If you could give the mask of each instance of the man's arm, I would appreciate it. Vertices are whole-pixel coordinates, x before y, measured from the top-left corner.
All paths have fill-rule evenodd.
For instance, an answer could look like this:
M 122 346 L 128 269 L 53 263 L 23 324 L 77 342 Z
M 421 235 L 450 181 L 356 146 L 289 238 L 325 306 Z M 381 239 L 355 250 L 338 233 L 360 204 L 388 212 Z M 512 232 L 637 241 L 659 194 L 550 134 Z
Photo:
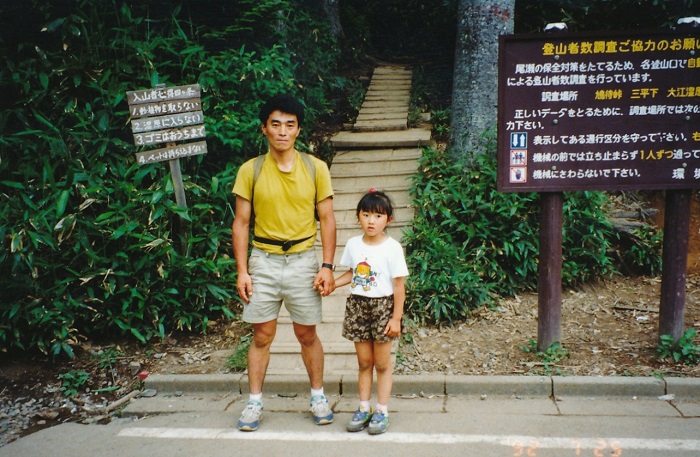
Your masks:
M 336 222 L 333 207 L 333 198 L 329 197 L 318 203 L 317 208 L 320 224 L 320 228 L 322 248 L 322 262 L 332 264 L 334 259 L 336 246 Z M 327 296 L 335 290 L 335 282 L 333 272 L 327 268 L 321 268 L 314 281 L 314 286 L 323 296 Z
M 235 216 L 232 227 L 232 243 L 237 269 L 237 290 L 240 297 L 247 303 L 248 303 L 253 292 L 252 281 L 248 271 L 248 251 L 250 222 L 252 209 L 250 201 L 236 195 L 235 208 Z

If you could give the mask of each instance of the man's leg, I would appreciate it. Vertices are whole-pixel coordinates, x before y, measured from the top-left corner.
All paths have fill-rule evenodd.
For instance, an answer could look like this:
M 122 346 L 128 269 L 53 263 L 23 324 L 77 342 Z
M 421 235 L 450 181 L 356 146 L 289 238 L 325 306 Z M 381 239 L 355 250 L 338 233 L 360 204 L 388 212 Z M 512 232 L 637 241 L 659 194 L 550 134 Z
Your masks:
M 277 321 L 272 320 L 267 322 L 258 324 L 253 324 L 253 340 L 249 348 L 248 355 L 248 372 L 250 395 L 249 400 L 238 421 L 238 428 L 243 431 L 254 431 L 258 429 L 263 416 L 262 390 L 266 372 L 270 357 L 270 346 L 275 336 Z
M 267 368 L 270 360 L 270 347 L 275 337 L 277 324 L 277 320 L 272 320 L 264 323 L 253 324 L 253 340 L 249 348 L 247 361 L 248 363 L 248 375 L 250 394 L 256 394 L 262 393 L 263 385 Z
M 293 325 L 295 335 L 301 346 L 301 355 L 309 377 L 312 389 L 321 389 L 323 385 L 324 356 L 323 347 L 321 342 L 317 335 L 315 325 L 303 325 L 295 323 Z
M 294 323 L 294 328 L 295 334 L 301 346 L 302 358 L 308 373 L 311 386 L 311 396 L 310 409 L 313 415 L 315 424 L 322 425 L 333 423 L 334 415 L 323 392 L 323 380 L 324 358 L 323 348 L 320 340 L 317 335 L 315 325 L 303 325 Z

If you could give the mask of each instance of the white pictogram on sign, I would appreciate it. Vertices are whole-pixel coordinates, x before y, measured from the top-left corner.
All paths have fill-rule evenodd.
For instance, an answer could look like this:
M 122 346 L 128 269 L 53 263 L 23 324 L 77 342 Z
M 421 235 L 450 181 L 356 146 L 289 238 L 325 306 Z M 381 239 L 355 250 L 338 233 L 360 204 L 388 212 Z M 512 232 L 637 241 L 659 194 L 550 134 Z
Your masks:
M 527 167 L 510 167 L 510 183 L 527 183 Z
M 523 166 L 527 165 L 527 151 L 522 149 L 518 149 L 514 150 L 510 150 L 510 166 Z
M 516 133 L 511 133 L 510 140 L 510 149 L 523 149 L 527 147 L 527 133 L 521 132 Z

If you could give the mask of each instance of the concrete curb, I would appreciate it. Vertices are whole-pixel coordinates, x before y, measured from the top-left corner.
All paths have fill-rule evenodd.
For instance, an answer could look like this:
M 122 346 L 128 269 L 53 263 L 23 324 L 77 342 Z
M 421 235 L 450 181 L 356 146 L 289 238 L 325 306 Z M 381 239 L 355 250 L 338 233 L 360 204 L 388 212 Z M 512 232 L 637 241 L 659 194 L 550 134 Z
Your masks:
M 401 396 L 426 395 L 545 397 L 579 397 L 654 398 L 666 395 L 673 395 L 680 400 L 700 400 L 700 378 L 613 377 L 555 376 L 479 376 L 445 375 L 440 373 L 423 375 L 395 375 L 392 394 Z M 222 393 L 226 392 L 243 393 L 248 391 L 246 374 L 191 374 L 179 375 L 151 374 L 145 381 L 145 388 L 164 393 Z M 309 381 L 305 375 L 288 376 L 267 374 L 265 384 L 265 392 L 283 394 L 306 393 L 309 389 Z M 345 395 L 357 393 L 357 382 L 354 376 L 342 375 L 326 375 L 324 382 L 324 389 L 328 395 Z

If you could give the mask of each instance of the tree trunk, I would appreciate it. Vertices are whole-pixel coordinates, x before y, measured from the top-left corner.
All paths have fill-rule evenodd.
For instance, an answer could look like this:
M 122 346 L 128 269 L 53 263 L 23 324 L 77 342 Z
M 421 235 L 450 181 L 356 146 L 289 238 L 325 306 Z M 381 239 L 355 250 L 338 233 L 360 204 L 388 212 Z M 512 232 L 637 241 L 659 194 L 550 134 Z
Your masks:
M 336 39 L 341 40 L 344 38 L 344 32 L 340 21 L 339 10 L 339 4 L 340 0 L 322 0 L 323 6 L 324 11 L 328 18 L 331 28 L 333 35 Z
M 458 18 L 453 85 L 450 143 L 453 154 L 482 153 L 480 138 L 483 132 L 495 126 L 497 119 L 498 87 L 498 53 L 499 35 L 513 33 L 515 0 L 458 0 Z

